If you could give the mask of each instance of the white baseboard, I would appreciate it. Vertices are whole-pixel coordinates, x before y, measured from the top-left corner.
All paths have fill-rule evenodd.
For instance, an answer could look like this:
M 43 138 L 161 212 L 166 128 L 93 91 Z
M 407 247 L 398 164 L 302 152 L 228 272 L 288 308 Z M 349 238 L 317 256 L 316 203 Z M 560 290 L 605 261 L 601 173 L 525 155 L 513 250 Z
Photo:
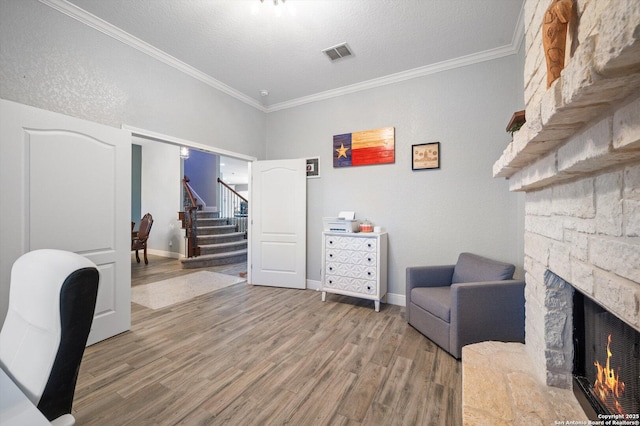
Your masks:
M 307 279 L 306 282 L 307 289 L 312 290 L 319 291 L 320 289 L 321 281 Z
M 384 303 L 401 306 L 406 306 L 406 299 L 405 295 L 399 294 L 387 293 Z M 307 279 L 306 281 L 307 289 L 309 290 L 320 291 L 321 281 Z
M 147 249 L 147 253 L 163 257 L 173 258 L 176 259 L 180 259 L 184 257 L 185 256 L 180 253 L 172 252 L 154 249 Z
M 406 306 L 406 296 L 402 294 L 387 293 L 386 298 L 387 299 L 386 303 L 394 305 L 402 306 Z

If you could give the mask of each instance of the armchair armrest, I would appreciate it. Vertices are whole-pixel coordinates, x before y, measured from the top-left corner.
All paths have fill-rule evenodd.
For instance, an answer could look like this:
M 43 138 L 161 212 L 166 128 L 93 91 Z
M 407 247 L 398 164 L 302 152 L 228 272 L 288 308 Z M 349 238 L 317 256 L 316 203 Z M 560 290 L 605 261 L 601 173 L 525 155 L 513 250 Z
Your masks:
M 435 287 L 450 286 L 455 265 L 443 265 L 441 266 L 429 266 L 407 267 L 406 270 L 406 297 L 409 297 L 410 290 L 417 287 Z
M 460 358 L 462 346 L 473 343 L 492 340 L 511 342 L 524 342 L 524 330 L 525 308 L 524 287 L 526 283 L 522 280 L 502 280 L 498 281 L 467 283 L 460 283 L 452 285 L 451 314 L 451 337 L 450 346 L 451 352 L 456 358 Z

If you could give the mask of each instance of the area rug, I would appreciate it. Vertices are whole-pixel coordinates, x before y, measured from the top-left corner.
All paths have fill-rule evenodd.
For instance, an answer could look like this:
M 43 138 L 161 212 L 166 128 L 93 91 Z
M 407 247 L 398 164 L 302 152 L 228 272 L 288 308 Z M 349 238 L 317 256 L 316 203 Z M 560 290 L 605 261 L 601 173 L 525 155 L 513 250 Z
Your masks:
M 242 282 L 247 280 L 242 278 L 209 271 L 200 271 L 169 279 L 132 287 L 132 293 L 131 298 L 133 302 L 152 309 L 159 309 L 188 300 L 195 297 Z

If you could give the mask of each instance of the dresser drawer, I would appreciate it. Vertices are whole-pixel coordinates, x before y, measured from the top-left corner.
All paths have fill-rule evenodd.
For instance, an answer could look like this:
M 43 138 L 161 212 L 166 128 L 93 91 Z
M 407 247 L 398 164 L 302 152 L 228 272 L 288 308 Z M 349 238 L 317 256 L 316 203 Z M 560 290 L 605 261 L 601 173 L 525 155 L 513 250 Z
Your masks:
M 337 236 L 331 236 L 326 238 L 325 243 L 325 247 L 352 251 L 363 251 L 375 253 L 377 248 L 377 239 L 375 238 L 351 237 L 339 235 Z
M 325 269 L 327 275 L 333 275 L 356 278 L 362 279 L 375 280 L 377 279 L 377 269 L 373 266 L 346 264 L 334 262 L 327 262 Z
M 377 282 L 374 280 L 369 280 L 333 275 L 326 275 L 325 284 L 326 289 L 337 289 L 349 292 L 365 295 L 375 295 L 377 291 Z
M 325 252 L 325 258 L 326 262 L 337 262 L 347 264 L 376 266 L 376 253 L 368 252 L 333 249 L 327 249 Z

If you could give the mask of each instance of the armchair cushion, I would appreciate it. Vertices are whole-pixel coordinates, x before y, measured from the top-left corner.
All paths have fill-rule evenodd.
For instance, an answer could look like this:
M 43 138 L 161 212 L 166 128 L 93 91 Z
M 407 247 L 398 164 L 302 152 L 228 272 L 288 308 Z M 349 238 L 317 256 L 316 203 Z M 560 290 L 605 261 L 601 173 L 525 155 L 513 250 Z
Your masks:
M 469 253 L 461 253 L 455 266 L 451 283 L 480 282 L 512 279 L 515 270 L 515 266 L 510 264 L 497 261 Z
M 451 300 L 451 288 L 447 286 L 445 287 L 432 287 L 414 288 L 411 292 L 411 302 L 439 318 L 448 323 L 450 322 Z

